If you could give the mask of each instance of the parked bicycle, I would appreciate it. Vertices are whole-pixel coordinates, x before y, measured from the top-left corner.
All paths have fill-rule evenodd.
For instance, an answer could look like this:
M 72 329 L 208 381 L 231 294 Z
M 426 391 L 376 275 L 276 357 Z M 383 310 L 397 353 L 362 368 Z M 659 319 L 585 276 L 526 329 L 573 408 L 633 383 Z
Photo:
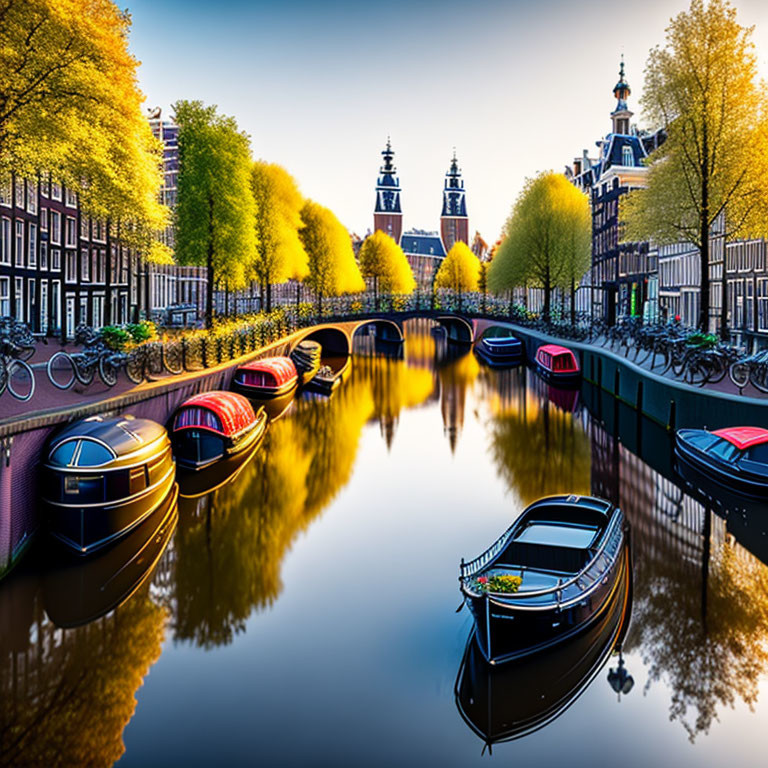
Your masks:
M 24 402 L 30 400 L 35 390 L 35 380 L 33 371 L 27 360 L 34 354 L 36 342 L 35 338 L 25 324 L 9 317 L 2 317 L 0 321 L 0 396 L 4 393 L 7 389 L 14 398 Z
M 731 364 L 728 371 L 731 380 L 740 391 L 750 383 L 761 392 L 768 393 L 768 350 L 763 350 L 752 355 L 738 360 Z
M 81 325 L 75 331 L 75 342 L 82 346 L 82 352 L 70 353 L 63 351 L 56 352 L 49 360 L 47 366 L 47 372 L 49 379 L 54 386 L 62 390 L 68 390 L 77 382 L 84 387 L 91 384 L 97 371 L 104 384 L 111 387 L 116 383 L 116 377 L 111 377 L 109 366 L 102 365 L 102 358 L 108 355 L 112 351 L 107 348 L 98 332 L 89 326 Z

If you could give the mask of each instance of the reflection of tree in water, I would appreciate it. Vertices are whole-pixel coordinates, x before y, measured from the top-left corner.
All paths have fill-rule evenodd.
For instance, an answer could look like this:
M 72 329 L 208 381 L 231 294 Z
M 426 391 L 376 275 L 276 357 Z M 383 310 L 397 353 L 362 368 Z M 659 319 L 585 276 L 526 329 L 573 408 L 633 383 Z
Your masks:
M 508 376 L 499 376 L 497 382 L 504 387 L 496 403 L 499 408 L 490 421 L 491 451 L 499 473 L 511 488 L 516 490 L 524 504 L 528 504 L 542 496 L 560 493 L 588 494 L 590 490 L 590 446 L 589 437 L 573 413 L 563 411 L 548 400 L 536 397 L 524 387 L 525 377 L 513 379 Z M 523 386 L 515 396 L 507 390 L 510 382 L 521 382 Z
M 636 592 L 632 629 L 626 646 L 628 650 L 638 649 L 648 667 L 648 688 L 654 681 L 665 680 L 672 690 L 670 718 L 681 722 L 692 742 L 699 732 L 708 733 L 720 707 L 733 707 L 739 698 L 751 708 L 757 701 L 759 677 L 768 669 L 768 569 L 739 545 L 724 536 L 713 542 L 710 557 L 703 549 L 698 564 L 680 556 L 677 538 L 666 536 L 667 546 L 643 547 L 645 555 L 656 555 L 642 563 L 643 575 Z M 714 518 L 715 524 L 724 524 L 719 518 Z
M 373 409 L 369 387 L 345 386 L 329 400 L 298 401 L 290 416 L 271 424 L 262 447 L 235 480 L 206 497 L 195 501 L 181 500 L 179 530 L 176 537 L 176 587 L 175 638 L 192 640 L 204 648 L 229 643 L 254 609 L 271 605 L 280 593 L 280 565 L 293 540 L 349 480 L 361 432 Z
M 33 614 L 25 647 L 2 648 L 0 672 L 0 764 L 51 767 L 60 766 L 109 766 L 119 759 L 125 750 L 121 735 L 136 709 L 135 693 L 152 665 L 160 656 L 168 612 L 150 600 L 148 586 L 143 588 L 125 604 L 107 616 L 83 627 L 66 630 L 58 629 L 46 618 L 37 598 L 30 596 Z

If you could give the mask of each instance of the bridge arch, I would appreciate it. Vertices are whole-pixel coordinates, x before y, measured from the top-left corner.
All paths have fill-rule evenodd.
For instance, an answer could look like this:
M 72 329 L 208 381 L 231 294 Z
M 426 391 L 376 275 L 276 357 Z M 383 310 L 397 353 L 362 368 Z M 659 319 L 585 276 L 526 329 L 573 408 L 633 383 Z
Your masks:
M 353 339 L 362 328 L 367 330 L 373 328 L 375 331 L 377 340 L 387 342 L 400 343 L 404 341 L 404 338 L 401 326 L 396 322 L 392 320 L 383 318 L 376 318 L 360 322 L 353 331 Z
M 434 318 L 436 323 L 445 329 L 449 341 L 456 343 L 471 345 L 474 340 L 474 330 L 472 324 L 466 319 L 459 315 L 440 315 Z
M 307 332 L 296 339 L 294 344 L 292 344 L 291 350 L 295 349 L 300 341 L 311 340 L 317 341 L 321 345 L 323 354 L 335 356 L 349 356 L 351 353 L 351 341 L 349 333 L 337 326 L 333 325 L 327 325 L 308 329 Z

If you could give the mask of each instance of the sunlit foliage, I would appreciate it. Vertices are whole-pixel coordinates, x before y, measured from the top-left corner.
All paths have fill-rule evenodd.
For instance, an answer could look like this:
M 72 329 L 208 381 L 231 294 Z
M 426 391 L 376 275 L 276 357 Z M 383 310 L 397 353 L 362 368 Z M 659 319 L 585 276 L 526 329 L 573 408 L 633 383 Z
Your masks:
M 271 287 L 273 283 L 280 283 L 289 279 L 302 280 L 309 272 L 307 255 L 297 231 L 302 226 L 301 213 L 304 201 L 295 180 L 285 169 L 278 165 L 257 161 L 252 166 L 251 183 L 256 209 L 255 223 L 256 243 L 255 275 L 266 292 L 266 310 L 271 311 Z
M 244 288 L 255 259 L 256 245 L 254 224 L 255 207 L 251 186 L 251 162 L 248 136 L 239 130 L 233 118 L 219 115 L 215 106 L 205 106 L 199 101 L 179 101 L 174 106 L 176 120 L 179 125 L 179 153 L 178 198 L 176 210 L 176 253 L 179 263 L 206 266 L 208 270 L 206 306 L 206 323 L 209 328 L 213 319 L 213 290 L 218 287 L 234 290 Z
M 369 235 L 362 244 L 359 255 L 360 267 L 363 277 L 372 278 L 374 282 L 374 292 L 377 296 L 380 291 L 387 293 L 406 294 L 412 293 L 415 287 L 415 282 L 412 270 L 402 249 L 390 236 L 380 230 L 376 230 L 373 234 Z
M 303 225 L 299 233 L 309 260 L 309 274 L 304 280 L 316 293 L 319 301 L 324 297 L 356 292 L 364 290 L 365 285 L 354 257 L 354 253 L 348 232 L 330 210 L 308 199 L 304 205 L 301 213 Z
M 621 215 L 626 224 L 624 236 L 627 240 L 654 240 L 659 243 L 690 242 L 700 248 L 701 277 L 700 328 L 708 330 L 710 301 L 709 274 L 710 229 L 718 215 L 725 211 L 727 237 L 765 236 L 768 232 L 768 189 L 764 183 L 768 170 L 768 119 L 764 84 L 758 80 L 757 62 L 751 38 L 751 29 L 738 25 L 735 9 L 725 0 L 692 0 L 690 8 L 672 19 L 666 33 L 666 46 L 653 48 L 648 59 L 642 105 L 652 123 L 664 128 L 668 138 L 651 156 L 646 188 L 631 193 L 623 202 Z M 727 300 L 722 303 L 722 322 L 727 321 Z
M 543 289 L 544 295 L 543 313 L 546 318 L 550 317 L 552 292 L 555 287 L 566 287 L 572 290 L 590 264 L 591 222 L 587 197 L 561 174 L 546 172 L 527 180 L 505 225 L 505 237 L 496 252 L 489 268 L 488 285 L 494 292 L 499 293 L 518 287 L 537 287 Z
M 463 241 L 457 241 L 450 250 L 440 266 L 435 277 L 435 287 L 452 289 L 460 295 L 463 291 L 476 291 L 478 286 L 480 263 L 477 257 Z

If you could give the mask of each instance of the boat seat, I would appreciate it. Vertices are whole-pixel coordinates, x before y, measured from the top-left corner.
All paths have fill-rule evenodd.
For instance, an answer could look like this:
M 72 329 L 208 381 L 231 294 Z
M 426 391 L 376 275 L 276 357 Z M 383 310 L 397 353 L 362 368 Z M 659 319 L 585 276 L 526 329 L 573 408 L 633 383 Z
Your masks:
M 571 547 L 562 547 L 512 541 L 494 562 L 493 566 L 521 566 L 527 569 L 532 569 L 565 573 L 576 573 L 586 566 L 591 558 L 590 550 Z

